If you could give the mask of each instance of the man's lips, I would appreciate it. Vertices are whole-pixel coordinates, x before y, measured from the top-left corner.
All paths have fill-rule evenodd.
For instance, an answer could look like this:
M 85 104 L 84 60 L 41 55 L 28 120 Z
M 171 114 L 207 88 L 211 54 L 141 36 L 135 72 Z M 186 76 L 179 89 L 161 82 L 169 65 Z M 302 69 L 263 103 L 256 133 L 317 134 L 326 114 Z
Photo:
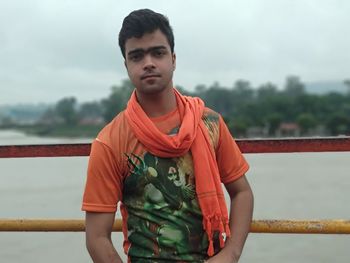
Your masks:
M 159 77 L 161 76 L 157 74 L 148 74 L 143 76 L 142 75 L 141 80 L 142 80 L 150 78 Z

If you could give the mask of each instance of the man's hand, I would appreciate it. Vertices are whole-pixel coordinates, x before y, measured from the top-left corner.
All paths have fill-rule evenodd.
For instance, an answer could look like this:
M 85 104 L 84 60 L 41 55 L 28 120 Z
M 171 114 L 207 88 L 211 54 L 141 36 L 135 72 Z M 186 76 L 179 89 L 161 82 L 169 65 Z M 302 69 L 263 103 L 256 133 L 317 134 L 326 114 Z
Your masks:
M 208 259 L 206 262 L 211 263 L 237 263 L 241 255 L 246 238 L 249 232 L 252 217 L 253 207 L 253 195 L 249 185 L 244 175 L 236 181 L 225 185 L 228 192 L 231 198 L 230 225 L 231 234 L 232 236 L 227 239 L 225 243 L 225 247 L 216 255 Z
M 209 263 L 238 263 L 238 257 L 236 257 L 231 253 L 226 252 L 225 250 L 221 250 L 218 254 L 210 258 L 206 261 L 204 262 Z
M 90 212 L 86 212 L 86 218 L 85 222 L 86 228 L 86 242 L 87 248 L 92 259 L 94 263 L 123 263 L 120 257 L 112 244 L 111 235 L 113 225 L 115 216 L 115 213 Z

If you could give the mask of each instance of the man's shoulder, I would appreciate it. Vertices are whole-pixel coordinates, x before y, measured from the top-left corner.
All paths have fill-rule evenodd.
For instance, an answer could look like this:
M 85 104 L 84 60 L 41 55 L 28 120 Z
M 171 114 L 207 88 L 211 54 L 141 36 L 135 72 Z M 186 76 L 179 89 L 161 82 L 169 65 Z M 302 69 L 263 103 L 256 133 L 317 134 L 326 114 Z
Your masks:
M 208 130 L 209 136 L 211 140 L 211 143 L 215 150 L 216 149 L 217 149 L 218 144 L 220 135 L 220 114 L 215 111 L 211 109 L 206 107 L 203 114 L 202 119 L 204 123 Z
M 202 118 L 204 121 L 216 124 L 219 124 L 220 116 L 221 115 L 212 109 L 207 107 L 205 107 Z
M 113 142 L 117 137 L 121 136 L 125 136 L 129 131 L 129 129 L 127 121 L 125 115 L 125 111 L 123 111 L 119 113 L 107 124 L 106 124 L 98 134 L 97 137 L 100 141 L 105 143 L 106 144 L 113 144 Z

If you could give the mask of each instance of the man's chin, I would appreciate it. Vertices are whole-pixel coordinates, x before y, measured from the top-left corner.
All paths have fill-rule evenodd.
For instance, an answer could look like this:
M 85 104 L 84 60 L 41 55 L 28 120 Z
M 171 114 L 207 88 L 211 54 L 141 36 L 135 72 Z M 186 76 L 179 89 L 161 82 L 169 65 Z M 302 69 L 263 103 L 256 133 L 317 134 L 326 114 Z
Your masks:
M 155 85 L 146 85 L 142 87 L 139 90 L 139 92 L 144 94 L 147 95 L 155 95 L 159 93 L 160 93 L 166 89 L 166 87 L 165 86 Z

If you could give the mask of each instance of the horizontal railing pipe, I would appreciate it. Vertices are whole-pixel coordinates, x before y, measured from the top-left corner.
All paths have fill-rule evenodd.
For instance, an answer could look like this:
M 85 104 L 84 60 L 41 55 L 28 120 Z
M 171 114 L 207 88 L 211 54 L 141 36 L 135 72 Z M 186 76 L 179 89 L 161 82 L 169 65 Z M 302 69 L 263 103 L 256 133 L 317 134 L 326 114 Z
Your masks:
M 250 232 L 255 233 L 274 233 L 297 234 L 350 234 L 350 220 L 253 220 L 251 227 Z M 78 219 L 0 219 L 0 232 L 81 232 L 85 231 L 85 225 L 84 220 Z M 122 227 L 122 223 L 121 219 L 117 219 L 114 224 L 113 231 L 121 231 Z
M 272 139 L 245 139 L 237 140 L 237 144 L 243 153 L 282 153 L 305 152 L 327 152 L 350 151 L 350 137 L 344 137 L 305 138 L 294 138 Z M 90 152 L 91 146 L 90 142 L 83 144 L 63 144 L 41 145 L 6 145 L 0 146 L 0 158 L 12 158 L 35 157 L 58 157 L 81 156 L 88 156 Z

